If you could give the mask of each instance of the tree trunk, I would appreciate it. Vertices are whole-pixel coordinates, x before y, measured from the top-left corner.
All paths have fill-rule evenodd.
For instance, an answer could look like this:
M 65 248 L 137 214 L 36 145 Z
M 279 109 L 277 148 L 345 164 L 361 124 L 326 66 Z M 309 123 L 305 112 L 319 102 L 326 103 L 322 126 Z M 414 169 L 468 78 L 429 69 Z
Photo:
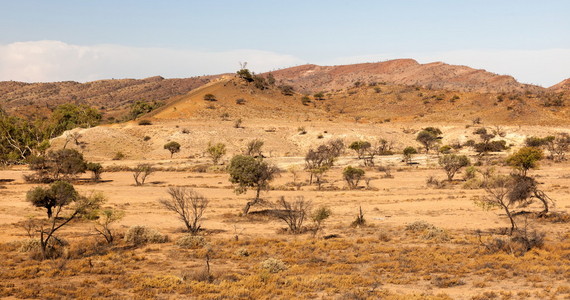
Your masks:
M 244 208 L 243 213 L 245 215 L 247 215 L 249 212 L 250 207 L 256 204 L 259 200 L 260 193 L 261 189 L 261 187 L 258 187 L 256 191 L 256 195 L 253 201 L 249 201 Z
M 49 219 L 51 219 L 52 215 L 52 207 L 50 206 L 51 207 L 46 207 L 47 211 L 48 220 Z
M 543 192 L 539 191 L 535 191 L 534 193 L 535 197 L 539 199 L 543 204 L 544 208 L 542 212 L 540 213 L 541 215 L 545 214 L 549 212 L 548 198 L 547 197 Z
M 515 229 L 516 229 L 516 225 L 514 219 L 514 218 L 511 213 L 508 207 L 504 206 L 505 211 L 511 223 L 510 235 L 512 235 Z

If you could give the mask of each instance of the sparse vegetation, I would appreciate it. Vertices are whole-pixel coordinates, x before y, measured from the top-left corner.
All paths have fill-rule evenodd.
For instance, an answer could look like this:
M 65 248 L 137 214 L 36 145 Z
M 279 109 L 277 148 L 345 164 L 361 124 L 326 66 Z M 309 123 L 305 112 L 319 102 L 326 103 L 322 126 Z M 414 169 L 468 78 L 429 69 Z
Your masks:
M 507 158 L 507 163 L 511 166 L 518 170 L 522 176 L 526 176 L 529 169 L 538 167 L 538 161 L 543 158 L 543 152 L 539 148 L 531 147 L 524 147 L 512 155 Z
M 409 146 L 403 149 L 403 160 L 408 164 L 410 164 L 412 161 L 413 155 L 418 153 L 416 149 L 417 148 L 411 147 L 413 146 Z
M 181 145 L 177 142 L 176 141 L 173 141 L 169 142 L 164 145 L 164 149 L 168 150 L 169 151 L 171 155 L 170 157 L 172 158 L 174 154 L 180 152 Z
M 217 101 L 217 99 L 215 95 L 213 94 L 207 93 L 209 94 L 205 94 L 203 98 L 206 101 L 212 102 Z
M 167 209 L 177 214 L 180 220 L 183 221 L 188 232 L 194 234 L 198 233 L 201 228 L 200 221 L 209 204 L 209 200 L 203 196 L 191 189 L 187 189 L 183 187 L 170 187 L 167 191 L 170 196 L 170 199 L 163 199 L 159 200 L 160 204 Z
M 232 158 L 228 167 L 228 172 L 230 175 L 230 182 L 236 184 L 235 191 L 238 195 L 246 192 L 248 188 L 253 188 L 255 191 L 255 198 L 247 203 L 243 210 L 244 215 L 249 214 L 250 207 L 258 203 L 260 199 L 260 192 L 263 190 L 267 190 L 269 186 L 269 182 L 273 179 L 277 172 L 277 168 L 267 163 L 260 159 L 245 155 L 237 155 Z
M 210 142 L 206 150 L 206 151 L 211 158 L 214 165 L 217 165 L 222 157 L 226 154 L 226 148 L 225 144 L 221 143 L 216 143 L 218 144 L 212 145 Z
M 365 175 L 365 171 L 361 169 L 352 167 L 353 166 L 347 166 L 343 171 L 343 177 L 344 179 L 347 183 L 350 189 L 354 189 L 357 188 L 360 181 L 364 176 Z
M 470 165 L 470 161 L 468 157 L 464 155 L 446 154 L 444 156 L 440 157 L 439 161 L 439 165 L 444 169 L 448 177 L 448 181 L 452 181 L 456 173 L 462 168 L 466 167 Z
M 254 139 L 247 143 L 246 147 L 243 153 L 247 156 L 259 157 L 263 157 L 262 150 L 263 144 L 264 146 L 264 141 L 259 139 Z
M 430 148 L 431 149 L 440 142 L 442 133 L 440 129 L 433 127 L 427 127 L 418 133 L 416 140 L 423 145 L 424 148 L 426 153 L 429 153 Z
M 287 201 L 284 196 L 280 197 L 275 206 L 279 210 L 276 217 L 286 223 L 291 233 L 296 234 L 302 233 L 304 229 L 303 225 L 305 220 L 309 218 L 310 214 L 311 205 L 311 201 L 305 200 L 303 196 L 298 196 L 292 201 Z
M 154 168 L 149 164 L 139 164 L 134 168 L 133 173 L 133 178 L 134 176 L 136 186 L 140 186 L 144 185 L 145 181 L 146 181 L 147 177 L 154 173 Z
M 34 174 L 25 176 L 25 179 L 30 182 L 48 183 L 59 180 L 73 180 L 78 174 L 83 173 L 87 170 L 87 164 L 84 159 L 82 154 L 73 149 L 62 149 L 54 151 L 50 151 L 44 156 L 40 156 L 31 158 L 29 163 L 30 169 L 35 171 Z

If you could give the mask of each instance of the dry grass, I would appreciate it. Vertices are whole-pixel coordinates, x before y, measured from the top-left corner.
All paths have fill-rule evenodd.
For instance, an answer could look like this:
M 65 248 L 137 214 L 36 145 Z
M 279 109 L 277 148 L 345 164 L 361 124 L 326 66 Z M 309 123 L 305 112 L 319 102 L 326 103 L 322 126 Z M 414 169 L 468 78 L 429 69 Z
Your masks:
M 310 298 L 320 297 L 338 299 L 414 299 L 446 299 L 463 298 L 464 289 L 472 290 L 474 299 L 490 299 L 504 297 L 507 292 L 519 298 L 570 297 L 570 242 L 568 234 L 559 241 L 549 239 L 541 249 L 534 249 L 522 256 L 514 256 L 502 252 L 490 253 L 478 244 L 475 236 L 453 233 L 452 242 L 431 244 L 416 244 L 414 238 L 406 237 L 406 228 L 393 228 L 396 238 L 387 243 L 374 235 L 375 230 L 345 229 L 341 237 L 327 240 L 308 237 L 250 238 L 238 241 L 221 238 L 211 238 L 209 246 L 211 273 L 205 271 L 205 250 L 180 249 L 173 243 L 162 244 L 158 250 L 148 245 L 139 249 L 132 249 L 121 244 L 110 246 L 100 253 L 83 253 L 46 261 L 29 260 L 25 253 L 18 252 L 16 244 L 1 244 L 0 251 L 3 258 L 0 263 L 0 297 L 55 299 L 60 298 L 116 298 L 197 297 L 206 299 L 235 298 L 239 299 Z M 516 286 L 504 286 L 505 282 L 516 282 Z M 69 248 L 78 243 L 85 245 L 85 241 L 74 241 Z M 50 281 L 48 289 L 44 283 Z

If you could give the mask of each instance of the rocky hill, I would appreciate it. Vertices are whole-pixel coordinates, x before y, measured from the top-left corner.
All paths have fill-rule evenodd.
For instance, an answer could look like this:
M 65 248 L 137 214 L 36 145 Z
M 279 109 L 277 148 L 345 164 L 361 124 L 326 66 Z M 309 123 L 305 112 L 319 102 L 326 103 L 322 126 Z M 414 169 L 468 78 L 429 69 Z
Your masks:
M 419 86 L 432 89 L 442 89 L 467 92 L 490 92 L 494 93 L 507 92 L 538 91 L 544 88 L 520 83 L 510 76 L 493 74 L 484 70 L 479 70 L 464 66 L 451 65 L 440 62 L 421 64 L 412 59 L 399 59 L 384 62 L 334 66 L 305 65 L 271 72 L 277 80 L 292 86 L 297 90 L 304 93 L 312 93 L 322 91 L 331 91 L 348 88 L 361 83 L 366 84 L 381 82 L 395 84 Z
M 568 78 L 559 83 L 548 88 L 550 91 L 557 92 L 570 92 L 570 78 Z
M 261 118 L 347 120 L 358 119 L 368 123 L 388 120 L 415 121 L 419 120 L 459 122 L 480 117 L 499 123 L 522 123 L 531 121 L 537 124 L 551 123 L 558 124 L 568 117 L 565 105 L 570 99 L 570 81 L 566 80 L 548 89 L 520 83 L 510 76 L 496 74 L 463 66 L 451 65 L 439 62 L 421 64 L 411 59 L 400 59 L 383 62 L 335 66 L 304 65 L 271 72 L 276 81 L 271 87 L 259 89 L 254 83 L 246 83 L 232 75 L 216 75 L 179 79 L 165 79 L 161 77 L 153 77 L 140 80 L 131 79 L 105 80 L 84 83 L 72 82 L 38 83 L 0 82 L 0 106 L 10 112 L 26 116 L 47 114 L 58 104 L 67 103 L 88 104 L 105 113 L 105 118 L 120 117 L 129 109 L 131 103 L 141 100 L 169 103 L 156 118 L 175 118 L 218 117 L 223 114 L 246 118 Z M 296 92 L 292 95 L 285 97 L 277 87 L 290 84 Z M 204 101 L 203 96 L 208 93 L 214 94 L 219 98 L 213 102 Z M 324 92 L 320 100 L 311 96 L 316 92 Z M 301 100 L 304 95 L 310 95 L 310 99 Z M 245 100 L 239 104 L 235 104 L 238 99 Z
M 129 104 L 139 100 L 148 101 L 158 101 L 165 100 L 177 95 L 181 95 L 207 83 L 219 76 L 215 75 L 180 79 L 165 79 L 159 76 L 139 80 L 133 79 L 120 79 L 104 80 L 82 83 L 72 81 L 45 83 L 29 83 L 10 81 L 0 82 L 0 106 L 6 110 L 21 115 L 27 115 L 48 111 L 59 104 L 66 103 L 87 104 L 95 107 L 111 116 L 115 115 L 125 110 Z

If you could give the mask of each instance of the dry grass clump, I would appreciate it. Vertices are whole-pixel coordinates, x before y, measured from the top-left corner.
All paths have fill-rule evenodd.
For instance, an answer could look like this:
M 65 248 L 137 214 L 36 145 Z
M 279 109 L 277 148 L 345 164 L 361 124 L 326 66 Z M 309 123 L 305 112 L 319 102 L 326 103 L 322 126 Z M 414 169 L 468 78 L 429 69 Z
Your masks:
M 434 228 L 436 227 L 425 221 L 421 220 L 420 221 L 416 221 L 410 224 L 406 225 L 405 230 L 413 232 L 419 232 Z
M 285 271 L 287 268 L 284 262 L 278 259 L 270 258 L 268 258 L 260 264 L 261 269 L 265 270 L 271 273 L 279 273 L 277 272 Z
M 150 243 L 164 243 L 170 241 L 167 235 L 163 234 L 156 230 L 145 226 L 131 226 L 127 231 L 124 238 L 125 242 L 130 243 L 136 245 L 142 245 Z
M 433 240 L 437 242 L 442 242 L 449 241 L 451 238 L 447 231 L 441 228 L 439 228 L 431 224 L 426 222 L 427 221 L 420 220 L 407 225 L 404 230 L 416 233 L 421 233 L 423 239 L 428 240 Z
M 204 237 L 187 234 L 177 240 L 176 241 L 176 245 L 177 245 L 182 248 L 189 249 L 203 248 L 206 244 L 206 241 Z
M 545 241 L 545 233 L 534 230 L 530 231 L 525 228 L 520 230 L 515 231 L 513 235 L 506 237 L 493 237 L 484 242 L 480 233 L 478 233 L 479 243 L 490 253 L 504 252 L 512 255 L 521 256 L 535 248 L 543 248 Z

